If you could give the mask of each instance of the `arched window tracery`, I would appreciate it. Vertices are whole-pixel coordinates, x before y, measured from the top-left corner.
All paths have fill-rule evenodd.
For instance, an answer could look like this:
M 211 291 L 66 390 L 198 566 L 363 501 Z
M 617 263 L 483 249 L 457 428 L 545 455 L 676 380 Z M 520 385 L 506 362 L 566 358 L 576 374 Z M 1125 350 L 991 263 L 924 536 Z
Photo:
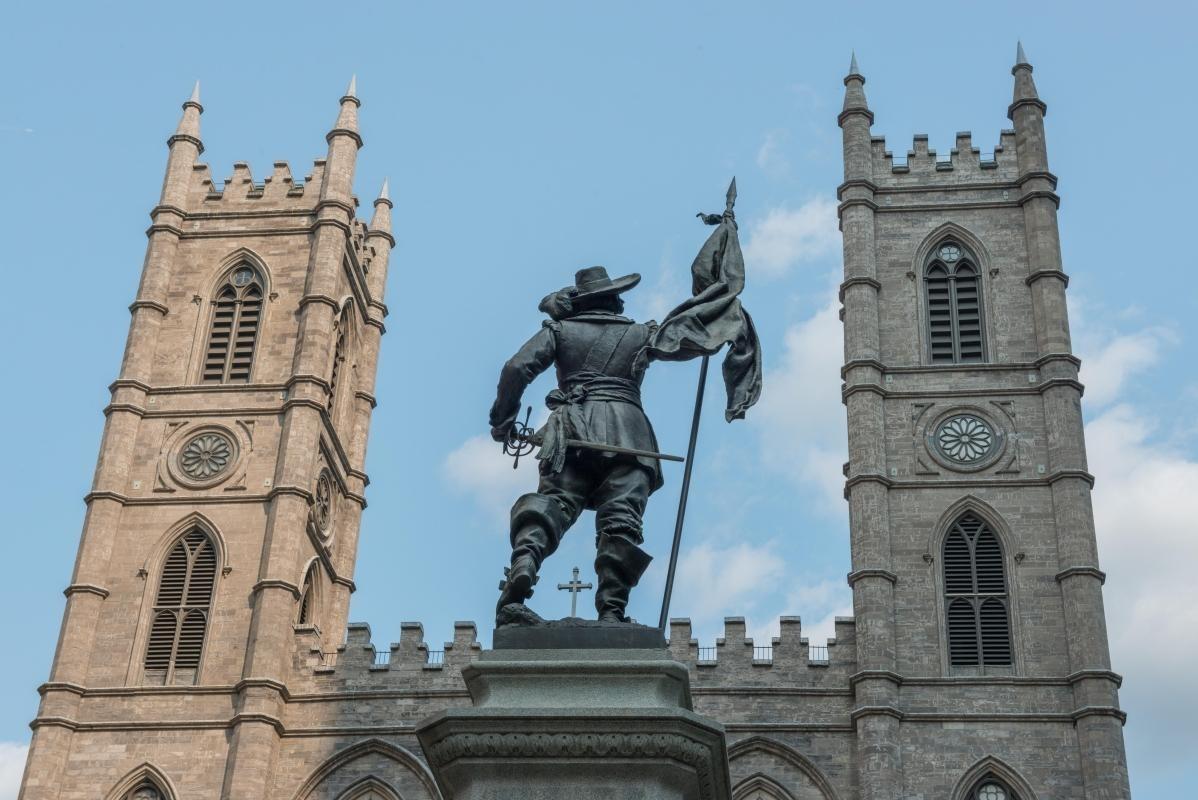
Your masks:
M 958 518 L 945 538 L 942 551 L 946 624 L 950 666 L 957 667 L 1011 666 L 1013 661 L 1008 594 L 1003 550 L 997 535 L 981 517 L 970 510 Z
M 201 528 L 193 528 L 177 540 L 170 550 L 161 570 L 143 666 L 147 683 L 162 685 L 187 685 L 196 683 L 206 638 L 217 572 L 217 550 L 211 538 Z
M 927 323 L 928 355 L 930 363 L 976 363 L 985 361 L 981 280 L 977 261 L 966 249 L 952 241 L 946 241 L 934 250 L 925 268 L 924 277 Z
M 212 314 L 202 370 L 201 378 L 204 383 L 249 383 L 259 336 L 264 294 L 264 282 L 256 269 L 244 262 L 233 269 L 216 293 L 212 305 Z
M 298 625 L 315 625 L 318 605 L 317 591 L 318 565 L 314 562 L 306 572 L 300 596 L 296 621 Z

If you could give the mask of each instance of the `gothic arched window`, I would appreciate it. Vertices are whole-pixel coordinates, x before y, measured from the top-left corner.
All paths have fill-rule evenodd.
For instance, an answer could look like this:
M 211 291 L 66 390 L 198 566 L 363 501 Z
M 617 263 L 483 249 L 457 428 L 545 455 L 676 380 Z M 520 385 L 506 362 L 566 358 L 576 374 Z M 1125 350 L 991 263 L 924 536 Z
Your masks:
M 338 323 L 338 334 L 335 345 L 329 381 L 329 393 L 327 401 L 327 409 L 331 414 L 335 406 L 339 387 L 338 382 L 343 373 L 343 363 L 346 358 L 348 330 L 350 318 L 348 312 L 343 313 Z
M 164 795 L 160 791 L 153 783 L 145 782 L 134 789 L 124 796 L 123 800 L 163 800 Z
M 208 534 L 194 527 L 175 542 L 163 565 L 156 596 L 144 663 L 146 682 L 162 685 L 188 685 L 196 682 L 210 617 L 217 567 L 217 552 Z
M 976 260 L 961 246 L 953 242 L 944 242 L 933 251 L 924 273 L 929 359 L 931 363 L 973 363 L 985 361 L 980 273 Z
M 977 783 L 974 789 L 968 796 L 968 800 L 1019 800 L 1018 796 L 1009 790 L 1005 784 L 992 776 L 987 776 Z
M 316 585 L 318 564 L 313 563 L 306 573 L 301 591 L 297 620 L 298 625 L 314 625 L 317 609 Z
M 1009 605 L 1002 547 L 996 534 L 983 519 L 972 512 L 966 512 L 953 525 L 943 544 L 943 567 L 947 634 L 950 665 L 956 667 L 1010 666 L 1012 662 L 1012 648 L 1009 617 Z
M 202 381 L 206 383 L 248 383 L 258 340 L 264 293 L 263 282 L 257 270 L 247 264 L 241 264 L 233 269 L 217 291 L 213 302 L 211 323 L 202 370 Z

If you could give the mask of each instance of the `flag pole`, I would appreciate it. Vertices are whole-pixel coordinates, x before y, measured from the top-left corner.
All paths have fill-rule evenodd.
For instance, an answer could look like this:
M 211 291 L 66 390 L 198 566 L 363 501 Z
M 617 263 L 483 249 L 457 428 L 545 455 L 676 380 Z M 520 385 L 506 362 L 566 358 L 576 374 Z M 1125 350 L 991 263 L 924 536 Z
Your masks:
M 664 632 L 667 627 L 669 611 L 690 485 L 708 369 L 709 356 L 703 356 L 701 365 L 693 417 L 676 520 L 663 600 L 658 627 Z

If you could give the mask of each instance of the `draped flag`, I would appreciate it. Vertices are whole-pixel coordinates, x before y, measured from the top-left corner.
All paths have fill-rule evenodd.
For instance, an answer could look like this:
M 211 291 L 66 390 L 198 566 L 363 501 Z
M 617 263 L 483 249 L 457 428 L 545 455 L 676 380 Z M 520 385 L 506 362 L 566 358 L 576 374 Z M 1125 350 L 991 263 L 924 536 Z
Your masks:
M 760 398 L 762 375 L 760 344 L 751 318 L 738 299 L 745 282 L 745 266 L 732 207 L 736 197 L 735 177 L 728 190 L 726 210 L 723 215 L 700 215 L 704 221 L 717 226 L 705 243 L 692 263 L 693 296 L 669 312 L 638 357 L 636 369 L 643 372 L 651 360 L 678 361 L 715 354 L 726 344 L 730 345 L 722 369 L 727 395 L 726 420 L 743 419 L 747 410 Z

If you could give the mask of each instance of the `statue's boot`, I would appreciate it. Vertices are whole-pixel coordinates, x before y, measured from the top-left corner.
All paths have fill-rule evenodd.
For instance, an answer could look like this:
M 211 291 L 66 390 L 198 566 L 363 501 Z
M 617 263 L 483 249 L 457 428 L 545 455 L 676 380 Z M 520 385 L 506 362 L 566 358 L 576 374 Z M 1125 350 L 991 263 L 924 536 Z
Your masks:
M 522 604 L 533 595 L 533 588 L 538 580 L 538 571 L 543 559 L 555 551 L 561 536 L 570 521 L 558 502 L 550 497 L 538 494 L 526 494 L 517 500 L 512 509 L 511 541 L 512 545 L 511 565 L 505 568 L 505 579 L 499 583 L 500 595 L 496 608 L 497 614 L 505 606 L 511 604 Z
M 624 613 L 628 602 L 630 593 L 652 561 L 652 557 L 629 540 L 620 535 L 599 534 L 595 565 L 597 580 L 595 602 L 599 621 L 623 623 L 628 621 Z

